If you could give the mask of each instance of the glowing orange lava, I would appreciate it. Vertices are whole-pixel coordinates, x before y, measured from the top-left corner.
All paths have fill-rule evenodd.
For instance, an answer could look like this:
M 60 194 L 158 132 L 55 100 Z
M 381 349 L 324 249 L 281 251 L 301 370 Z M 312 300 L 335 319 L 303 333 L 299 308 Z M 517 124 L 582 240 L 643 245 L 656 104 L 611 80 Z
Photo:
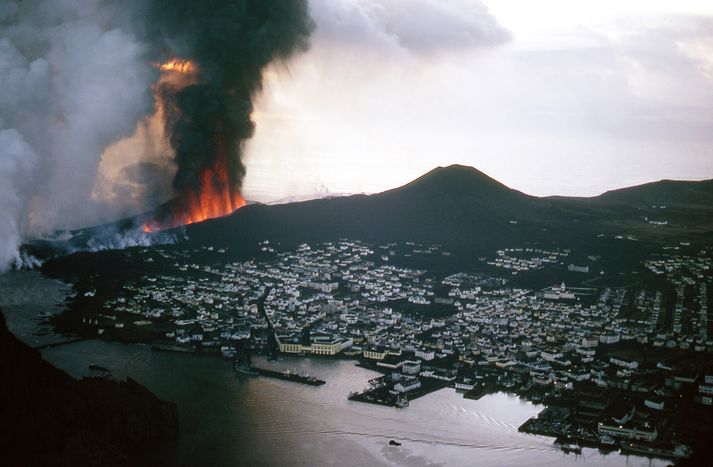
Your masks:
M 171 213 L 163 220 L 152 220 L 143 224 L 142 230 L 147 233 L 199 222 L 209 219 L 226 216 L 247 204 L 237 189 L 231 187 L 226 161 L 221 157 L 215 166 L 203 170 L 199 176 L 200 186 L 186 191 L 179 196 Z
M 192 191 L 188 193 L 184 200 L 185 204 L 185 217 L 182 223 L 187 224 L 198 222 L 208 219 L 227 215 L 244 206 L 245 202 L 240 193 L 230 188 L 231 184 L 229 180 L 226 164 L 221 160 L 216 166 L 203 171 L 200 176 L 200 190 L 196 192 Z

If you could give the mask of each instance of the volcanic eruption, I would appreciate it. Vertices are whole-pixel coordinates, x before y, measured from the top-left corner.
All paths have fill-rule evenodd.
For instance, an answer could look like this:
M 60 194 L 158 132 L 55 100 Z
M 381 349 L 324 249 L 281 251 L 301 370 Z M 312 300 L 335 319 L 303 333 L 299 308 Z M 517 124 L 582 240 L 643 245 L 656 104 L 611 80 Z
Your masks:
M 198 2 L 190 0 L 154 0 L 146 13 L 148 38 L 157 56 L 155 62 L 161 74 L 154 88 L 156 113 L 163 121 L 165 132 L 173 150 L 176 171 L 172 184 L 176 197 L 157 209 L 143 221 L 141 228 L 147 232 L 166 229 L 226 215 L 245 205 L 240 188 L 246 171 L 241 159 L 244 142 L 254 134 L 255 125 L 251 118 L 254 95 L 261 89 L 263 69 L 272 61 L 288 59 L 294 52 L 307 49 L 309 36 L 314 26 L 305 0 L 210 0 Z
M 145 233 L 197 222 L 226 215 L 245 205 L 245 201 L 240 193 L 239 184 L 230 178 L 226 149 L 221 141 L 222 135 L 219 131 L 214 134 L 215 147 L 207 148 L 215 151 L 215 162 L 201 170 L 195 183 L 184 188 L 174 200 L 158 209 L 142 223 L 142 229 Z M 181 110 L 176 104 L 174 96 L 185 87 L 198 83 L 200 79 L 200 70 L 193 61 L 182 59 L 173 59 L 155 65 L 162 73 L 154 88 L 156 99 L 155 117 L 162 121 L 170 131 L 175 123 L 168 119 L 181 114 Z
M 92 248 L 150 242 L 161 237 L 142 234 L 230 213 L 245 204 L 240 190 L 245 171 L 241 158 L 244 143 L 254 132 L 252 99 L 261 90 L 263 73 L 270 63 L 285 61 L 307 48 L 313 25 L 306 0 L 26 0 L 0 2 L 0 159 L 0 274 L 11 265 L 19 268 L 28 262 L 20 251 L 21 243 L 35 239 L 65 238 L 90 225 Z M 134 216 L 163 203 L 149 215 Z

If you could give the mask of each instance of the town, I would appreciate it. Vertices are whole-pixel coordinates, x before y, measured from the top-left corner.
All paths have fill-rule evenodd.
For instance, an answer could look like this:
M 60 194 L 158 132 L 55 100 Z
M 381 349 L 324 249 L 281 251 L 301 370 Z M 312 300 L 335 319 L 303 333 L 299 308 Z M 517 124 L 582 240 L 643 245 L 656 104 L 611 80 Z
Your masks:
M 349 399 L 405 408 L 417 397 L 450 386 L 475 399 L 492 392 L 507 391 L 547 407 L 521 427 L 522 431 L 556 437 L 567 451 L 577 453 L 582 445 L 667 458 L 688 457 L 702 436 L 701 427 L 713 426 L 713 342 L 709 337 L 708 311 L 712 302 L 713 256 L 709 250 L 691 253 L 672 246 L 646 258 L 632 274 L 641 279 L 624 285 L 607 286 L 593 256 L 587 265 L 574 263 L 569 248 L 510 247 L 476 259 L 471 271 L 442 274 L 403 265 L 416 258 L 449 257 L 451 253 L 438 244 L 394 243 L 375 245 L 344 239 L 337 242 L 307 245 L 284 251 L 266 240 L 260 244 L 261 257 L 247 261 L 199 262 L 192 259 L 203 253 L 218 258 L 227 251 L 208 247 L 193 251 L 157 247 L 132 249 L 146 263 L 161 261 L 161 274 L 146 274 L 109 292 L 87 287 L 79 289 L 71 307 L 83 335 L 150 342 L 156 350 L 216 353 L 232 360 L 246 350 L 329 358 L 349 358 L 384 375 L 366 382 L 363 392 L 346 395 Z M 561 279 L 542 287 L 525 288 L 513 279 L 527 272 L 547 269 L 583 279 L 571 286 Z

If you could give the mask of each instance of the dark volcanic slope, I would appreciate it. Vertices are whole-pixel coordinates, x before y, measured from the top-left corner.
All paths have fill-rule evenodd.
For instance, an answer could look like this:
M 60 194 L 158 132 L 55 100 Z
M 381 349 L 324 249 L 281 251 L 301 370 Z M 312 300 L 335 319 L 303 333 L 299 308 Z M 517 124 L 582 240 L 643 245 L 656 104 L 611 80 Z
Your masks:
M 569 216 L 578 216 L 585 221 L 584 225 L 610 233 L 633 235 L 640 239 L 657 242 L 666 242 L 690 241 L 702 244 L 711 244 L 713 240 L 713 180 L 697 181 L 676 181 L 665 180 L 607 192 L 599 196 L 591 198 L 548 198 L 554 207 Z
M 44 361 L 38 352 L 28 347 L 13 336 L 6 327 L 4 316 L 0 310 L 0 427 L 0 450 L 4 465 L 39 465 L 62 466 L 98 465 L 107 466 L 136 464 L 127 452 L 152 443 L 176 438 L 178 434 L 177 410 L 175 404 L 161 401 L 146 389 L 132 380 L 117 382 L 101 379 L 85 379 L 78 381 Z
M 609 192 L 593 198 L 533 197 L 511 189 L 471 167 L 454 165 L 437 168 L 405 186 L 374 195 L 360 195 L 269 206 L 257 204 L 247 206 L 227 217 L 187 226 L 185 230 L 192 246 L 225 246 L 237 250 L 253 247 L 263 239 L 290 245 L 313 241 L 327 241 L 345 237 L 375 242 L 409 241 L 442 243 L 455 251 L 476 253 L 527 242 L 575 247 L 595 244 L 599 248 L 616 236 L 640 240 L 639 244 L 689 241 L 699 244 L 711 244 L 713 240 L 713 180 L 698 182 L 663 181 Z M 68 242 L 49 245 L 48 251 L 79 249 L 88 242 L 101 243 L 102 235 L 110 240 L 124 232 L 136 231 L 137 221 L 129 219 L 108 227 L 85 229 Z M 156 235 L 171 235 L 170 231 Z
M 514 240 L 522 235 L 523 227 L 539 221 L 546 213 L 538 199 L 510 189 L 474 169 L 461 166 L 451 166 L 444 168 L 438 168 L 402 187 L 371 196 L 361 195 L 274 206 L 254 205 L 242 209 L 231 216 L 187 227 L 188 237 L 199 243 L 230 244 L 239 241 L 253 241 L 265 238 L 288 243 L 346 237 L 375 241 L 428 241 L 485 248 L 506 240 Z
M 675 182 L 665 181 L 609 192 L 594 198 L 532 197 L 511 189 L 470 167 L 455 165 L 436 169 L 403 187 L 370 196 L 361 195 L 274 206 L 254 205 L 242 209 L 230 216 L 187 227 L 188 236 L 197 244 L 234 245 L 266 239 L 290 243 L 348 237 L 374 241 L 401 241 L 442 242 L 456 249 L 481 251 L 518 242 L 562 242 L 572 246 L 591 241 L 600 233 L 608 237 L 620 234 L 631 235 L 642 240 L 661 242 L 685 239 L 710 243 L 709 235 L 713 228 L 713 182 Z M 667 225 L 654 224 L 665 220 Z
M 649 183 L 607 192 L 596 198 L 603 202 L 617 202 L 632 205 L 641 205 L 649 207 L 655 204 L 661 206 L 713 209 L 713 180 L 695 181 L 683 181 L 663 180 L 658 182 Z

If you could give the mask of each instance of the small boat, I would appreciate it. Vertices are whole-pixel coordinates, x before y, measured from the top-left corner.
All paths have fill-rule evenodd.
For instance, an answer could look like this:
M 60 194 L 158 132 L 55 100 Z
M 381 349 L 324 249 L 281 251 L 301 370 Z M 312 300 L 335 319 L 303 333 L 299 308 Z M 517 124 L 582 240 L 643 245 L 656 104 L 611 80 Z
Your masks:
M 98 365 L 93 362 L 90 362 L 88 367 L 89 367 L 90 370 L 109 373 L 112 371 L 109 369 Z
M 403 445 L 401 443 L 394 440 L 390 440 L 389 443 L 390 446 L 399 446 Z
M 97 365 L 93 362 L 89 362 L 91 363 L 88 366 L 90 371 L 93 371 L 98 372 L 100 377 L 103 378 L 109 378 L 111 375 L 111 370 L 107 368 Z
M 616 441 L 615 439 L 607 435 L 601 435 L 599 439 L 599 441 L 603 444 L 608 446 L 612 446 L 615 445 Z
M 567 454 L 572 453 L 576 455 L 580 455 L 582 453 L 582 449 L 581 447 L 577 445 L 573 445 L 569 444 L 570 445 L 562 445 L 561 448 L 562 451 Z
M 235 372 L 239 373 L 240 374 L 251 376 L 259 376 L 260 373 L 255 369 L 249 366 L 243 365 L 238 362 L 235 362 L 233 366 Z

